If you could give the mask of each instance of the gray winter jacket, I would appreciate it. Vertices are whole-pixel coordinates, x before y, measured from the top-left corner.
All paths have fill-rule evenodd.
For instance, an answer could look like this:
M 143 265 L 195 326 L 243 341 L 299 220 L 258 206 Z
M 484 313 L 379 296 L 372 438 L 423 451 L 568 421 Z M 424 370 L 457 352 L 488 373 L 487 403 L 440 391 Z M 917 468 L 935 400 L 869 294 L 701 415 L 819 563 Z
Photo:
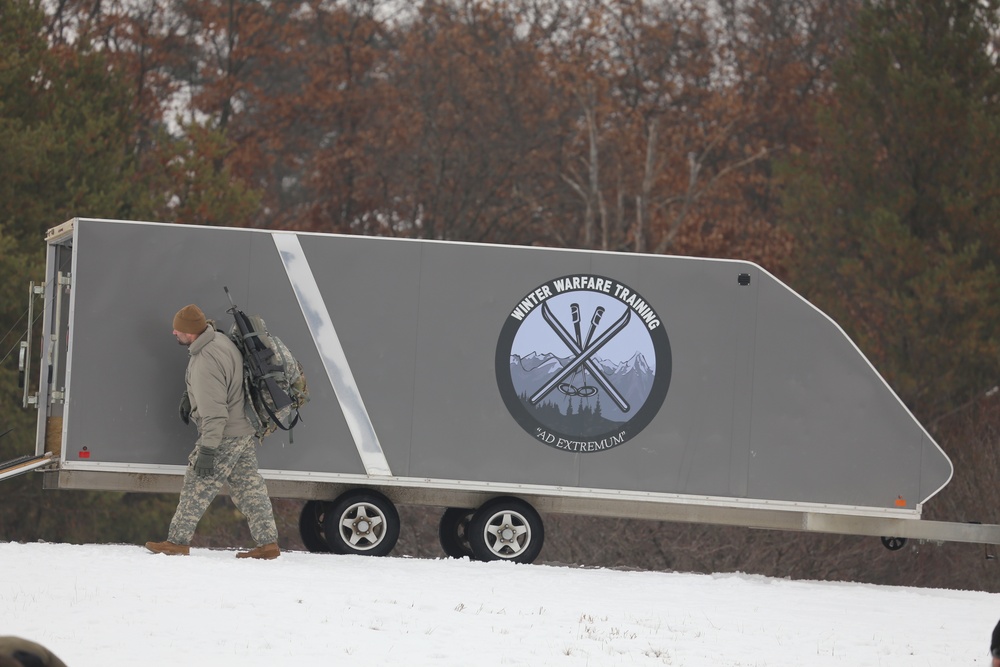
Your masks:
M 197 445 L 216 449 L 224 437 L 251 435 L 256 432 L 245 415 L 243 379 L 243 363 L 241 353 L 225 334 L 216 331 L 210 323 L 208 327 L 189 347 L 189 361 L 185 377 L 188 395 L 191 405 L 191 416 L 196 422 L 200 436 Z

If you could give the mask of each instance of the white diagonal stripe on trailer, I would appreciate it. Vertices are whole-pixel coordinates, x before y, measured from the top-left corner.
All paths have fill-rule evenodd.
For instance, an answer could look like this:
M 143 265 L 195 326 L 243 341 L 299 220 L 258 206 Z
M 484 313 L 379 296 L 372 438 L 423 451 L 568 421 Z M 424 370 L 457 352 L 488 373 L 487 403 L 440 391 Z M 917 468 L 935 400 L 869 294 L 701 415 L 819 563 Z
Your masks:
M 391 475 L 390 468 L 376 433 L 320 290 L 297 236 L 291 233 L 273 233 L 272 237 L 302 311 L 326 372 L 332 384 L 366 471 L 370 475 Z

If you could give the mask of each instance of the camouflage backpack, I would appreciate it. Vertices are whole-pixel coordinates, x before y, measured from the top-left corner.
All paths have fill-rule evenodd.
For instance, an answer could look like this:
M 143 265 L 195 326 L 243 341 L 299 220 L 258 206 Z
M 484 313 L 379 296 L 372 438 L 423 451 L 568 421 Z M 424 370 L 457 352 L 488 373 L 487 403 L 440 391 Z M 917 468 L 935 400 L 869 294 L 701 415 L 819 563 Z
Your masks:
M 246 405 L 247 416 L 261 437 L 271 434 L 277 429 L 290 430 L 300 419 L 299 409 L 310 399 L 305 375 L 302 367 L 282 341 L 269 333 L 263 319 L 259 315 L 247 316 L 234 305 L 230 310 L 236 321 L 228 334 L 244 358 L 244 388 L 248 398 Z

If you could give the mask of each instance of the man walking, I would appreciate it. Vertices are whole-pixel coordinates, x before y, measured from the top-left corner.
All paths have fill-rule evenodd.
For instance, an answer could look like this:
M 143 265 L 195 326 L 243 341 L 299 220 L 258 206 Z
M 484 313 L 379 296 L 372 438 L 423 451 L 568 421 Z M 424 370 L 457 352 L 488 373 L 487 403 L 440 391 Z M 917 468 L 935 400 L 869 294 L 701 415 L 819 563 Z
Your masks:
M 224 333 L 217 331 L 197 305 L 187 305 L 178 312 L 173 319 L 173 334 L 179 344 L 188 347 L 189 359 L 185 377 L 186 387 L 180 406 L 180 418 L 186 423 L 193 419 L 198 429 L 199 439 L 190 455 L 178 506 L 170 525 L 167 542 L 146 542 L 146 548 L 153 552 L 171 555 L 188 555 L 196 526 L 224 483 L 228 482 L 234 503 L 247 519 L 252 536 L 258 546 L 250 551 L 237 553 L 237 558 L 273 559 L 280 555 L 273 511 L 264 480 L 259 473 L 255 448 L 257 441 L 255 431 L 245 414 L 242 363 L 241 353 Z

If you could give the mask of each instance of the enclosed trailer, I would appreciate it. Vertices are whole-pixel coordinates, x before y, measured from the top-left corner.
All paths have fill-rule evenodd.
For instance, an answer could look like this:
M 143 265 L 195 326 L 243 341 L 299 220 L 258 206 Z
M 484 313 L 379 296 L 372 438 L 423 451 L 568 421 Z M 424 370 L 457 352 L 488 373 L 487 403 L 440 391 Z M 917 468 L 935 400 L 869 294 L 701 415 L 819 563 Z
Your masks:
M 923 505 L 949 483 L 953 468 L 947 456 L 838 325 L 763 268 L 743 261 L 77 218 L 48 232 L 46 285 L 31 290 L 43 299 L 40 385 L 24 401 L 38 408 L 37 456 L 18 467 L 42 466 L 47 488 L 178 492 L 195 432 L 176 418 L 187 355 L 171 336 L 171 317 L 182 305 L 196 303 L 227 332 L 232 324 L 226 287 L 243 310 L 261 315 L 304 366 L 312 397 L 295 429 L 266 437 L 258 453 L 271 496 L 307 499 L 300 526 L 308 548 L 343 553 L 388 554 L 399 535 L 397 503 L 446 507 L 439 530 L 446 554 L 531 562 L 541 550 L 544 530 L 539 511 L 751 526 L 763 528 L 998 543 L 1000 527 L 920 520 Z

